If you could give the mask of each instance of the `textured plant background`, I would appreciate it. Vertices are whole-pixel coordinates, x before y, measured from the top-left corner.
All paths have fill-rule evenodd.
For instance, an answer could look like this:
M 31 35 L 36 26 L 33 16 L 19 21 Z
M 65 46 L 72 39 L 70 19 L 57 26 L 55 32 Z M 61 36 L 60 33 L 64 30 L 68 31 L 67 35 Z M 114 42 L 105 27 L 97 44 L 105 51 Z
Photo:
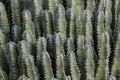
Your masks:
M 0 0 L 0 80 L 119 80 L 120 78 L 120 0 Z

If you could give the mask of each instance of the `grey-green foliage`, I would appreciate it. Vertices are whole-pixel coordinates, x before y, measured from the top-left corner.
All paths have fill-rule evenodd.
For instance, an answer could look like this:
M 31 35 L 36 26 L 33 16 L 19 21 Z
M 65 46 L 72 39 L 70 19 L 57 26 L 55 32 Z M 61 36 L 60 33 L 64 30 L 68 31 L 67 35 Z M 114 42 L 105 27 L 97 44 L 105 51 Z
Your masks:
M 106 0 L 105 5 L 105 13 L 104 11 L 105 17 L 105 28 L 108 32 L 109 31 L 110 34 L 111 32 L 111 28 L 110 27 L 112 20 L 112 13 L 111 9 L 112 7 L 111 0 Z
M 56 33 L 55 36 L 55 50 L 56 56 L 57 54 L 61 54 L 65 55 L 63 45 L 63 40 L 61 34 L 62 33 Z
M 54 32 L 58 33 L 59 31 L 61 34 L 61 36 L 63 40 L 64 43 L 66 39 L 66 32 L 67 24 L 65 16 L 65 10 L 62 4 L 58 4 L 55 10 L 54 17 Z
M 0 2 L 0 28 L 3 32 L 4 34 L 8 36 L 10 32 L 10 29 L 7 16 L 6 10 L 4 5 L 2 5 L 4 4 Z M 7 39 L 9 39 L 8 37 Z
M 43 8 L 49 10 L 53 15 L 54 13 L 54 11 L 56 7 L 56 0 L 42 0 L 42 2 Z
M 101 38 L 102 33 L 104 30 L 104 15 L 103 11 L 99 11 L 98 17 L 97 20 L 98 18 L 97 25 L 97 33 L 98 45 L 97 47 L 99 50 Z
M 15 25 L 19 26 L 20 28 L 20 33 L 21 31 L 22 21 L 21 16 L 21 12 L 22 14 L 20 4 L 20 0 L 13 0 L 9 1 L 11 2 L 10 6 L 11 4 L 11 10 L 12 14 L 11 12 L 12 16 L 12 24 Z
M 32 1 L 34 0 L 20 0 L 21 5 L 21 9 L 24 10 L 30 10 L 31 13 L 33 9 L 32 6 Z
M 12 26 L 12 40 L 17 43 L 20 41 L 21 37 L 20 27 L 16 25 Z
M 22 38 L 23 36 L 23 40 L 26 40 L 30 45 L 31 43 L 31 45 L 36 43 L 36 38 L 33 36 L 31 31 L 29 30 L 25 30 L 23 33 Z
M 19 76 L 18 65 L 17 61 L 18 63 L 18 57 L 17 59 L 18 54 L 17 53 L 17 45 L 13 42 L 9 42 L 8 44 L 8 48 L 9 54 L 6 56 L 8 56 L 8 60 L 10 71 L 10 80 L 14 80 L 18 79 Z
M 75 51 L 75 46 L 71 37 L 67 39 L 67 51 Z
M 52 26 L 52 14 L 47 10 L 45 11 L 44 12 L 42 16 L 42 21 L 43 35 L 45 37 L 47 37 L 52 34 L 53 27 Z
M 93 44 L 93 31 L 92 20 L 91 22 L 92 15 L 88 13 L 90 13 L 90 10 L 87 10 L 87 15 L 86 28 L 85 41 L 85 43 L 90 45 Z
M 104 11 L 105 7 L 105 1 L 107 0 L 100 0 L 99 3 L 99 7 L 98 11 Z
M 39 37 L 37 43 L 37 49 L 36 62 L 40 75 L 40 79 L 43 79 L 43 73 L 42 60 L 42 56 L 43 52 L 45 52 L 47 47 L 47 43 L 45 38 L 43 37 Z
M 88 0 L 87 3 L 87 9 L 91 11 L 90 12 L 89 14 L 92 14 L 95 8 L 95 0 Z
M 3 70 L 8 70 L 5 68 L 8 68 L 7 65 L 8 67 L 7 62 L 7 46 L 5 38 L 5 36 L 2 30 L 0 28 L 0 37 L 1 35 L 0 40 L 0 64 Z
M 33 9 L 31 10 L 34 10 L 30 13 L 34 14 L 31 16 L 33 16 L 33 20 L 35 27 L 35 31 L 36 37 L 40 36 L 42 33 L 41 19 L 42 13 L 43 12 L 42 5 L 39 4 L 41 4 L 41 0 L 32 0 L 32 7 Z
M 71 52 L 68 52 L 69 63 L 70 69 L 72 80 L 80 80 L 80 73 L 76 60 L 75 53 L 73 51 L 69 51 Z
M 25 57 L 25 64 L 27 75 L 30 79 L 31 80 L 39 80 L 39 76 L 37 67 L 35 65 L 33 56 L 29 55 Z
M 82 27 L 82 35 L 84 35 L 85 37 L 86 31 L 86 24 L 87 20 L 88 10 L 87 9 L 85 10 L 84 11 L 82 15 L 82 25 L 81 23 Z M 80 35 L 76 36 L 79 37 L 79 36 Z
M 53 44 L 54 46 L 54 36 L 50 35 L 46 38 L 47 42 L 47 50 L 52 60 L 53 56 L 54 58 L 54 52 L 53 54 L 54 48 Z
M 66 13 L 67 23 L 67 36 L 71 37 L 74 42 L 76 38 L 76 33 L 75 35 L 76 31 L 75 33 L 76 29 L 76 15 L 75 11 L 71 8 L 69 9 L 68 9 Z
M 81 16 L 84 10 L 84 1 L 82 0 L 69 0 L 65 1 L 67 2 L 67 8 L 71 8 L 74 9 L 77 14 L 77 15 L 78 17 L 79 15 L 78 14 L 80 14 L 80 15 Z
M 103 32 L 102 35 L 100 43 L 99 52 L 99 65 L 97 70 L 96 77 L 95 79 L 98 80 L 106 80 L 107 78 L 108 76 L 109 78 L 109 69 L 108 64 L 109 66 L 108 62 L 109 64 L 110 49 L 110 40 L 109 33 L 107 32 Z
M 18 57 L 18 61 L 20 74 L 21 75 L 26 73 L 25 64 L 25 57 L 29 56 L 30 54 L 30 45 L 25 41 L 23 40 L 19 42 L 18 47 L 18 52 L 20 53 Z
M 94 67 L 95 69 L 94 60 L 94 54 L 93 47 L 91 45 L 87 45 L 86 54 L 87 55 L 86 60 L 86 71 L 87 79 L 90 80 L 88 79 L 93 80 L 94 80 Z
M 23 13 L 23 27 L 24 29 L 22 30 L 30 30 L 31 31 L 31 35 L 35 38 L 35 27 L 32 21 L 32 17 L 30 11 L 28 10 L 24 10 Z
M 112 73 L 111 71 L 112 76 L 115 76 L 117 80 L 120 78 L 120 67 L 119 63 L 120 59 L 120 45 L 119 47 L 120 43 L 120 33 L 118 33 L 116 44 L 115 52 L 114 57 L 114 59 L 112 69 Z
M 86 58 L 85 49 L 85 39 L 83 35 L 79 35 L 79 37 L 77 39 L 77 48 L 76 57 L 79 69 L 80 69 L 81 77 L 81 79 L 84 79 L 86 76 L 85 64 L 86 60 L 85 62 Z
M 83 33 L 82 20 L 82 16 L 84 9 L 84 0 L 68 0 L 66 1 L 67 3 L 67 8 L 72 8 L 76 13 L 76 32 L 77 38 L 80 34 L 83 35 L 84 31 Z
M 71 38 L 71 37 L 67 39 L 67 54 L 71 51 L 75 51 L 75 46 L 72 39 Z M 69 64 L 69 60 L 68 56 L 65 56 L 66 63 L 65 64 L 65 70 L 67 75 L 70 75 L 70 69 L 69 71 L 70 67 Z
M 39 37 L 37 43 L 37 66 L 40 66 L 41 65 L 42 57 L 42 53 L 46 51 L 47 43 L 45 38 L 43 37 Z
M 24 75 L 20 76 L 18 80 L 31 80 L 29 78 Z
M 6 74 L 1 67 L 0 65 L 0 79 L 3 80 L 8 80 L 8 78 Z
M 43 52 L 42 55 L 42 63 L 44 71 L 44 79 L 46 80 L 50 80 L 54 77 L 53 74 L 52 67 L 50 66 L 52 66 L 50 57 L 48 53 L 47 52 Z
M 66 76 L 65 80 L 71 80 L 71 77 L 70 76 Z
M 56 58 L 56 71 L 57 79 L 62 80 L 64 80 L 66 75 L 65 74 L 64 61 L 64 55 L 62 54 L 58 54 Z
M 120 28 L 119 23 L 120 25 L 120 1 L 118 0 L 116 0 L 115 11 L 115 22 L 116 30 L 115 28 L 116 32 L 119 32 Z
M 35 54 L 36 49 L 35 51 L 36 38 L 32 35 L 32 34 L 30 30 L 25 30 L 23 33 L 22 38 L 23 36 L 23 40 L 25 40 L 28 44 L 29 42 L 31 54 L 34 56 Z

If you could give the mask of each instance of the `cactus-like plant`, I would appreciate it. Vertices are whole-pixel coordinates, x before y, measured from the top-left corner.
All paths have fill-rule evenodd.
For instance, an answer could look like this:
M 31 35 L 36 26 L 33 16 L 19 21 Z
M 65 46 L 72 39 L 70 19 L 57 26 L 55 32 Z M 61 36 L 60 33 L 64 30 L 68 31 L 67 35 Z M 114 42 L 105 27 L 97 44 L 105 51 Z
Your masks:
M 31 80 L 29 78 L 24 75 L 20 76 L 18 80 Z
M 8 78 L 6 74 L 2 69 L 0 66 L 0 79 L 4 80 L 8 80 Z
M 95 70 L 94 65 L 95 67 L 94 62 L 94 53 L 93 49 L 91 45 L 88 45 L 87 47 L 86 56 L 87 54 L 86 61 L 86 71 L 87 79 L 90 80 L 88 79 L 93 80 L 94 80 L 94 68 Z
M 85 65 L 86 60 L 85 47 L 85 39 L 83 35 L 79 35 L 78 39 L 77 40 L 77 48 L 76 57 L 79 69 L 80 69 L 81 77 L 83 79 L 84 79 L 86 74 Z
M 11 2 L 10 0 L 11 4 L 12 18 L 12 24 L 15 25 L 19 26 L 20 30 L 21 33 L 22 25 L 21 13 L 22 15 L 20 4 L 20 0 L 11 0 Z
M 42 21 L 43 31 L 43 36 L 46 37 L 47 37 L 52 34 L 52 29 L 53 31 L 52 24 L 52 14 L 47 10 L 45 11 L 44 12 L 42 17 Z
M 115 55 L 113 64 L 112 69 L 112 73 L 111 71 L 112 76 L 115 76 L 117 80 L 118 79 L 120 78 L 120 68 L 118 64 L 119 62 L 120 57 L 119 59 L 120 53 L 119 55 L 120 46 L 119 48 L 120 38 L 120 34 L 119 32 L 117 39 L 115 51 L 115 53 L 114 57 Z
M 111 6 L 112 8 L 111 0 L 106 0 L 105 5 L 105 13 L 104 11 L 105 15 L 105 28 L 111 35 L 111 30 L 110 26 L 112 21 L 112 17 Z
M 6 10 L 4 4 L 0 2 L 0 28 L 3 32 L 5 35 L 9 35 L 10 31 L 10 29 L 7 16 Z M 7 39 L 9 39 L 8 37 Z
M 33 56 L 29 55 L 30 56 L 25 57 L 25 64 L 27 75 L 30 79 L 31 80 L 39 80 L 39 76 L 37 67 L 35 65 Z
M 35 28 L 35 32 L 37 39 L 40 35 L 41 37 L 42 32 L 41 19 L 43 8 L 42 10 L 42 5 L 39 4 L 41 4 L 41 0 L 32 0 L 32 4 L 33 2 L 32 6 L 33 8 L 31 13 L 33 14 L 33 21 Z M 38 36 L 38 37 L 37 38 L 37 36 Z
M 71 8 L 69 9 L 68 9 L 66 13 L 67 23 L 67 33 L 68 31 L 67 36 L 72 38 L 73 41 L 77 40 L 76 39 L 76 33 L 75 35 L 76 31 L 75 33 L 76 29 L 76 15 L 75 11 Z
M 87 10 L 87 15 L 86 28 L 85 41 L 86 44 L 91 45 L 93 44 L 93 28 L 91 19 L 92 15 L 88 14 L 90 13 L 90 10 Z M 88 26 L 89 26 L 89 27 L 88 28 Z
M 35 38 L 36 37 L 35 34 L 35 27 L 32 21 L 32 17 L 30 11 L 29 10 L 25 10 L 24 12 L 23 10 L 23 19 L 24 23 L 23 21 L 24 25 L 23 23 L 24 29 L 22 30 L 30 30 L 31 31 L 31 35 Z
M 75 54 L 74 55 L 73 51 L 69 51 L 71 52 L 68 52 L 69 61 L 71 62 L 69 62 L 71 74 L 72 80 L 80 80 L 80 73 L 79 69 L 77 65 Z
M 0 0 L 0 79 L 5 80 L 119 80 L 120 76 L 119 55 L 119 50 L 120 24 L 120 0 Z
M 10 80 L 14 80 L 18 79 L 19 75 L 18 66 L 17 62 L 18 58 L 17 55 L 18 57 L 17 51 L 18 53 L 17 48 L 17 47 L 15 43 L 13 42 L 9 42 L 8 45 L 8 49 L 9 53 L 8 56 L 8 60 L 10 71 Z
M 64 65 L 64 55 L 62 54 L 58 54 L 56 60 L 56 67 L 57 73 L 56 71 L 57 79 L 62 80 L 66 79 L 65 78 L 65 72 L 64 68 L 65 70 Z
M 42 72 L 43 74 L 42 68 L 43 70 L 42 63 L 42 58 L 43 52 L 45 52 L 47 47 L 47 43 L 45 38 L 43 37 L 39 37 L 37 43 L 37 52 L 36 61 L 39 73 L 40 73 L 40 78 L 43 79 L 43 75 Z
M 66 31 L 67 25 L 65 17 L 65 10 L 62 4 L 58 4 L 56 10 L 55 8 L 55 12 L 54 15 L 55 13 L 54 18 L 54 32 L 58 33 L 59 31 L 61 34 L 61 36 L 64 42 L 66 41 Z
M 18 62 L 19 66 L 20 75 L 22 75 L 26 73 L 25 66 L 25 57 L 29 56 L 30 54 L 30 45 L 25 41 L 23 40 L 19 42 L 18 47 L 18 52 L 20 53 L 18 58 Z
M 46 80 L 50 80 L 54 77 L 53 74 L 52 69 L 51 65 L 52 67 L 50 57 L 48 53 L 47 52 L 43 52 L 42 56 L 42 60 L 44 72 L 44 77 L 45 75 L 44 79 Z
M 4 71 L 9 70 L 5 68 L 9 68 L 6 66 L 8 66 L 7 61 L 7 57 L 8 53 L 7 50 L 7 46 L 5 36 L 2 30 L 0 28 L 0 37 L 1 35 L 0 40 L 0 64 L 3 70 L 6 70 Z
M 96 80 L 106 80 L 107 78 L 108 76 L 109 78 L 109 66 L 108 68 L 109 63 L 110 49 L 110 43 L 109 39 L 110 41 L 109 33 L 107 32 L 103 32 L 102 34 L 100 47 L 99 51 L 100 49 L 99 54 L 99 63 L 98 70 L 96 76 Z
M 21 30 L 19 26 L 15 25 L 13 26 L 12 27 L 12 40 L 17 43 L 21 40 L 21 34 L 20 30 Z

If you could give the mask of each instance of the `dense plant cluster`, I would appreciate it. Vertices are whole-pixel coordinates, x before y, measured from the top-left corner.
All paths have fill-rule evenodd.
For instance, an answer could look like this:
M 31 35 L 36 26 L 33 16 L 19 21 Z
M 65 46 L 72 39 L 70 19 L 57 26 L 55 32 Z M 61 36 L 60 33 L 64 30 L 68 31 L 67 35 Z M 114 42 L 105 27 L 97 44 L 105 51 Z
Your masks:
M 120 78 L 120 20 L 120 0 L 0 0 L 0 80 L 119 80 Z

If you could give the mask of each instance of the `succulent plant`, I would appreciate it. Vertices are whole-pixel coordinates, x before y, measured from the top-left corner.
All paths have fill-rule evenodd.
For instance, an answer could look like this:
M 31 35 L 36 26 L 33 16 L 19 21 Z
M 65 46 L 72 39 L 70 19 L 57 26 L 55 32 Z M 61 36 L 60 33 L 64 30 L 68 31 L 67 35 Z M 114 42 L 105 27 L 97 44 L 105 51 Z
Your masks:
M 0 80 L 120 80 L 120 68 L 119 64 L 120 56 L 119 52 L 120 50 L 119 46 L 120 41 L 119 37 L 120 37 L 120 0 L 0 0 Z

